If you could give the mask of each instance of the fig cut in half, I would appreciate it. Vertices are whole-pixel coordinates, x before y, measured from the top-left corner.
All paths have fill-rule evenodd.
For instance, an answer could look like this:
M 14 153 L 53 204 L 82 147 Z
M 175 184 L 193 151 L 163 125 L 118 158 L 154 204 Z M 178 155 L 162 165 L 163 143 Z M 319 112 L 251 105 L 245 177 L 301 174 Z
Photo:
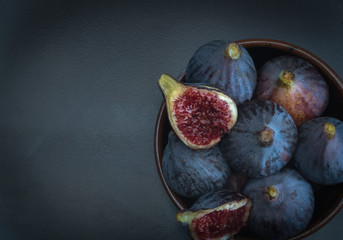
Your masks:
M 189 233 L 194 240 L 223 240 L 228 239 L 239 232 L 246 224 L 248 219 L 252 203 L 250 199 L 238 193 L 225 190 L 212 192 L 206 194 L 199 198 L 188 211 L 178 213 L 176 217 L 177 221 L 181 222 L 184 224 L 188 225 L 188 229 Z
M 168 115 L 170 123 L 175 132 L 182 141 L 189 147 L 193 149 L 207 149 L 217 144 L 225 133 L 229 133 L 231 128 L 235 125 L 237 118 L 237 108 L 235 102 L 227 95 L 219 89 L 209 86 L 199 84 L 193 85 L 187 85 L 179 82 L 169 75 L 163 74 L 158 82 L 161 89 L 165 97 Z

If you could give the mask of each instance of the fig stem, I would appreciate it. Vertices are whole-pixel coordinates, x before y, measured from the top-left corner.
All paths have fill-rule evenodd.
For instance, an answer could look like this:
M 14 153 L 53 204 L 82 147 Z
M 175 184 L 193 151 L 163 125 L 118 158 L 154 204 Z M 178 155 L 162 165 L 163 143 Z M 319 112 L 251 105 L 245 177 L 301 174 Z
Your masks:
M 237 45 L 239 44 L 234 43 L 230 43 L 226 48 L 225 53 L 226 51 L 226 56 L 230 57 L 231 59 L 235 60 L 239 58 L 240 58 L 241 54 L 241 50 L 239 46 Z
M 279 79 L 282 84 L 287 87 L 291 87 L 293 83 L 295 80 L 295 75 L 290 71 L 288 71 L 282 70 L 279 76 Z
M 267 127 L 263 129 L 259 134 L 259 139 L 260 143 L 264 146 L 268 146 L 271 145 L 274 139 L 274 131 L 271 129 Z
M 324 129 L 324 130 L 328 137 L 328 139 L 331 139 L 335 137 L 335 132 L 336 134 L 335 128 L 336 127 L 332 124 L 328 122 L 326 124 L 325 122 Z
M 279 194 L 277 190 L 274 186 L 268 186 L 266 190 L 266 194 L 267 194 L 270 200 L 272 200 L 278 197 Z
M 179 87 L 180 83 L 177 81 L 171 76 L 167 74 L 162 74 L 159 80 L 158 79 L 158 83 L 163 93 L 166 97 L 168 96 L 175 90 Z
M 177 213 L 176 218 L 177 221 L 183 223 L 190 224 L 193 220 L 197 214 L 197 212 L 185 211 L 187 212 L 181 212 Z

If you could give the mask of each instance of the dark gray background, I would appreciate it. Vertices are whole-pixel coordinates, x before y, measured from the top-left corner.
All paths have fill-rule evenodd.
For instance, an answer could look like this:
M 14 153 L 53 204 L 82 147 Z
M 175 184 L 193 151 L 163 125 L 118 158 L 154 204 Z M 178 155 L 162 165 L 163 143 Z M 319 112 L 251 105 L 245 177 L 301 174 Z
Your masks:
M 79 1 L 26 1 L 0 0 L 0 239 L 10 239 L 189 239 L 185 229 L 175 221 L 176 209 L 168 197 L 160 182 L 156 169 L 153 151 L 153 133 L 158 110 L 163 99 L 156 82 L 162 73 L 168 73 L 176 77 L 185 67 L 192 54 L 200 45 L 215 39 L 271 38 L 286 41 L 300 46 L 314 53 L 326 62 L 342 77 L 343 67 L 343 1 L 333 1 L 221 1 L 194 2 L 178 1 Z M 326 226 L 307 239 L 340 239 L 343 234 L 343 211 Z

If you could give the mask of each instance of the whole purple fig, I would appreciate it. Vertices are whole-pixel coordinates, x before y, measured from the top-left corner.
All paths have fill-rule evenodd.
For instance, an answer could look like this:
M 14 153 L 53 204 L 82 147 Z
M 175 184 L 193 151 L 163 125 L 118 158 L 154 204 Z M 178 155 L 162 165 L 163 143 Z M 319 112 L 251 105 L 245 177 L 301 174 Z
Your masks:
M 162 161 L 162 168 L 165 179 L 169 187 L 176 193 L 181 196 L 189 198 L 196 198 L 208 192 L 217 190 L 223 188 L 227 183 L 230 176 L 230 169 L 228 164 L 224 158 L 218 146 L 215 146 L 209 149 L 194 150 L 186 146 L 177 136 L 174 131 L 170 131 L 168 139 L 168 143 L 164 151 Z
M 313 182 L 324 185 L 331 185 L 343 182 L 343 122 L 337 119 L 329 117 L 322 117 L 309 120 L 300 126 L 299 131 L 299 144 L 294 156 L 294 166 L 307 178 Z
M 275 240 L 284 239 L 294 236 L 299 233 L 307 227 L 312 217 L 314 209 L 314 198 L 313 191 L 310 185 L 296 170 L 286 168 L 276 174 L 260 179 L 250 179 L 243 190 L 243 194 L 252 199 L 253 204 L 248 221 L 248 228 L 263 238 Z
M 226 134 L 220 143 L 221 149 L 230 166 L 234 171 L 239 172 L 247 177 L 260 178 L 274 174 L 285 166 L 291 158 L 295 150 L 297 141 L 297 128 L 292 118 L 282 107 L 271 101 L 261 100 L 253 100 L 240 105 L 238 109 L 239 114 L 236 124 L 231 130 L 230 134 Z
M 256 86 L 257 75 L 253 60 L 247 50 L 243 47 L 236 43 L 224 40 L 214 40 L 203 45 L 194 53 L 189 62 L 186 69 L 186 82 L 193 83 L 199 83 L 210 84 L 225 91 L 234 101 L 238 105 L 246 101 L 251 99 Z

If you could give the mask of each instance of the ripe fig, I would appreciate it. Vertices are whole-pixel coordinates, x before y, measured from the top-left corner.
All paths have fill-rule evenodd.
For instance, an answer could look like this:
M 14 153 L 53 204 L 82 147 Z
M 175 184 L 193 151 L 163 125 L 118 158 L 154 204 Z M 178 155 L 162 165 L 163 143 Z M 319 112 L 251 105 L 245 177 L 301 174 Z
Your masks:
M 246 224 L 252 204 L 250 199 L 238 193 L 236 193 L 226 190 L 221 190 L 223 191 L 211 192 L 200 197 L 188 211 L 178 213 L 176 219 L 178 221 L 188 225 L 188 229 L 189 233 L 194 240 L 206 240 L 213 239 L 211 240 L 219 239 L 223 240 L 228 239 L 235 234 L 237 234 Z
M 193 149 L 207 149 L 217 144 L 221 139 L 224 133 L 228 133 L 235 123 L 237 118 L 237 107 L 233 100 L 223 92 L 213 87 L 202 85 L 190 86 L 177 81 L 170 76 L 163 74 L 159 80 L 159 85 L 166 99 L 167 110 L 170 123 L 172 127 L 181 140 L 189 147 Z
M 202 83 L 213 84 L 214 86 L 223 90 L 234 100 L 237 105 L 251 99 L 256 86 L 257 75 L 254 63 L 251 57 L 246 49 L 240 45 L 233 42 L 222 40 L 214 40 L 203 45 L 194 53 L 189 62 L 186 69 L 186 82 L 195 83 Z
M 313 65 L 301 58 L 293 56 L 282 56 L 270 60 L 263 65 L 259 72 L 255 96 L 260 99 L 272 100 L 286 109 L 292 117 L 297 125 L 299 125 L 308 120 L 321 115 L 325 109 L 328 103 L 329 95 L 328 86 L 323 78 Z
M 221 149 L 231 168 L 235 171 L 252 178 L 260 178 L 268 176 L 275 173 L 285 166 L 289 161 L 295 150 L 297 141 L 297 128 L 293 120 L 286 110 L 272 101 L 260 100 L 253 100 L 239 106 L 239 115 L 236 124 L 229 134 L 224 137 L 220 145 Z
M 311 186 L 299 173 L 292 169 L 285 168 L 281 171 L 268 177 L 260 179 L 250 179 L 247 183 L 243 191 L 243 194 L 252 199 L 253 204 L 248 221 L 247 227 L 264 239 L 270 239 L 274 240 L 281 239 L 286 239 L 299 233 L 307 227 L 312 217 L 314 209 L 314 195 Z
M 343 122 L 337 119 L 329 117 L 321 117 L 319 118 L 315 118 L 308 121 L 301 125 L 299 129 L 299 144 L 294 156 L 294 165 L 297 170 L 310 180 L 316 183 L 324 185 L 331 185 L 343 182 Z
M 215 146 L 210 149 L 194 150 L 186 146 L 177 136 L 172 130 L 168 137 L 168 143 L 164 151 L 162 161 L 162 170 L 166 181 L 169 187 L 176 193 L 181 196 L 189 198 L 196 198 L 208 192 L 221 189 L 226 185 L 230 176 L 230 169 L 228 164 L 224 158 L 218 146 Z

